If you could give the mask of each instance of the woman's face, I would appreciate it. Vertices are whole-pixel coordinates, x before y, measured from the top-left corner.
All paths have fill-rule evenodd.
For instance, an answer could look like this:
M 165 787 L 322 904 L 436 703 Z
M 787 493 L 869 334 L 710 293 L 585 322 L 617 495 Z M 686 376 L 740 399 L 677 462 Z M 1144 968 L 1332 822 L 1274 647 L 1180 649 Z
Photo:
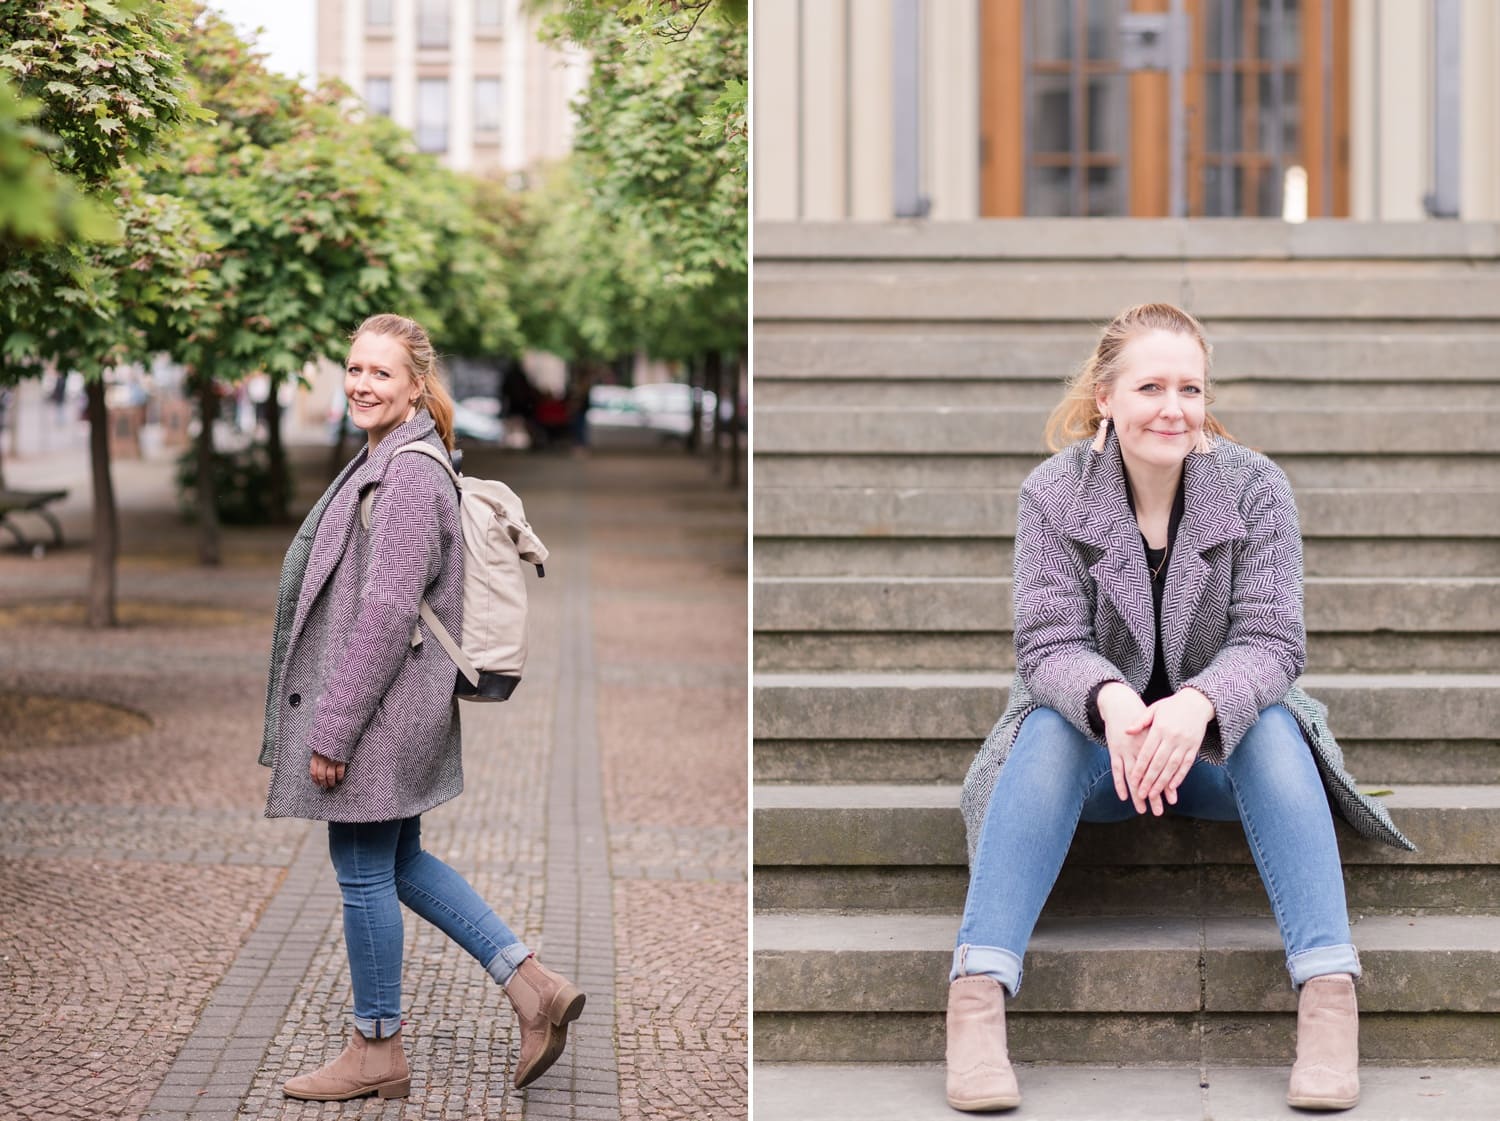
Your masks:
M 354 340 L 346 362 L 344 389 L 353 423 L 367 433 L 372 447 L 386 434 L 405 421 L 409 410 L 420 396 L 420 389 L 410 371 L 405 348 L 396 338 L 367 332 Z
M 1102 413 L 1112 418 L 1127 466 L 1163 469 L 1178 468 L 1196 445 L 1204 423 L 1206 382 L 1204 351 L 1192 336 L 1158 328 L 1131 338 L 1121 350 L 1121 372 L 1109 390 L 1096 398 Z

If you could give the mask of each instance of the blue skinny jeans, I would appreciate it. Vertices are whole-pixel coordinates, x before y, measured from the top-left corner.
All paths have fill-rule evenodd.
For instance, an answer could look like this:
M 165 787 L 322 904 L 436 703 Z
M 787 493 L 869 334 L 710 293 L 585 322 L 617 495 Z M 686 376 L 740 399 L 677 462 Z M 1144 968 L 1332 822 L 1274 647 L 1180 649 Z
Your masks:
M 329 822 L 329 852 L 343 897 L 343 926 L 351 971 L 355 1026 L 365 1038 L 378 1039 L 394 1035 L 401 1026 L 401 975 L 404 936 L 401 903 L 440 929 L 478 961 L 498 983 L 505 984 L 530 951 L 457 871 L 421 848 L 419 816 L 374 823 Z
M 1116 796 L 1108 750 L 1083 735 L 1054 710 L 1042 707 L 1025 718 L 1001 772 L 982 826 L 950 976 L 987 975 L 999 981 L 1013 997 L 1020 990 L 1023 955 L 1039 915 L 1059 873 L 1079 821 L 1116 822 L 1136 816 L 1133 804 Z M 1341 864 L 1325 790 L 1299 726 L 1290 712 L 1280 705 L 1266 708 L 1223 766 L 1197 760 L 1178 790 L 1178 802 L 1166 812 L 1200 818 L 1241 822 L 1279 927 L 1294 989 L 1317 975 L 1361 972 L 1350 937 Z

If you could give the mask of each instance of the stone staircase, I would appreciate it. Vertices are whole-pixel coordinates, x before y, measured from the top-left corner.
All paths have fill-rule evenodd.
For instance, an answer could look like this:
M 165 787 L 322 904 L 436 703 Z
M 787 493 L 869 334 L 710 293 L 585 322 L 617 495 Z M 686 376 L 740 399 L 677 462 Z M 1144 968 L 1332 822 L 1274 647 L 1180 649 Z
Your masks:
M 1362 1052 L 1367 1065 L 1456 1064 L 1500 1091 L 1500 751 L 1500 226 L 1446 223 L 1417 225 L 1032 221 L 968 224 L 762 225 L 757 229 L 754 445 L 755 1057 L 769 1073 L 766 1117 L 833 1116 L 804 1106 L 837 1079 L 828 1063 L 896 1064 L 941 1061 L 946 973 L 967 879 L 957 784 L 1003 704 L 1013 664 L 1010 575 L 1016 487 L 1044 454 L 1040 432 L 1065 375 L 1086 357 L 1101 325 L 1122 307 L 1153 298 L 1178 302 L 1201 316 L 1215 348 L 1216 413 L 1239 440 L 1276 458 L 1295 487 L 1304 535 L 1309 662 L 1303 685 L 1328 704 L 1352 771 L 1422 849 L 1412 855 L 1364 842 L 1339 825 L 1351 914 L 1362 957 Z M 1082 828 L 1028 953 L 1026 987 L 1012 1006 L 1011 1054 L 1021 1061 L 1267 1068 L 1283 1088 L 1296 1026 L 1279 937 L 1238 826 L 1176 819 Z M 850 1088 L 883 1085 L 858 1115 L 890 1117 L 892 1067 L 868 1065 L 847 1075 Z

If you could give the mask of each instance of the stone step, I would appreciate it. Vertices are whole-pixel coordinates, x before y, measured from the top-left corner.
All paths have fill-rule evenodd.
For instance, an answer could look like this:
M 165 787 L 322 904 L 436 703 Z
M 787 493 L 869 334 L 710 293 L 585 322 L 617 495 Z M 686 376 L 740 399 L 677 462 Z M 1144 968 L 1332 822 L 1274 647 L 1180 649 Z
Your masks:
M 756 392 L 796 380 L 1031 381 L 1058 386 L 1062 378 L 1079 368 L 1097 343 L 1101 322 L 1097 319 L 1064 325 L 1007 321 L 990 315 L 980 322 L 903 322 L 771 321 L 758 314 L 754 330 Z M 1492 383 L 1498 378 L 1493 356 L 1500 351 L 1500 331 L 1490 322 L 1427 324 L 1396 319 L 1377 324 L 1324 320 L 1309 323 L 1228 319 L 1205 324 L 1213 347 L 1212 380 L 1223 389 L 1245 378 L 1283 382 L 1413 382 L 1412 371 L 1440 371 L 1444 382 Z
M 1024 262 L 1153 260 L 1170 261 L 1343 261 L 1335 272 L 1349 269 L 1348 261 L 1421 264 L 1432 261 L 1491 263 L 1500 255 L 1500 226 L 1493 222 L 1399 223 L 1336 220 L 1289 223 L 1259 219 L 1115 219 L 1029 218 L 1023 221 L 925 222 L 760 221 L 756 225 L 756 261 L 840 260 L 854 261 L 887 259 L 929 261 L 1015 258 Z
M 756 453 L 839 454 L 1043 454 L 1044 430 L 1050 406 L 1013 407 L 943 403 L 918 406 L 757 405 L 754 410 Z M 1456 405 L 1448 407 L 1228 407 L 1215 409 L 1215 414 L 1239 442 L 1268 454 L 1500 454 L 1500 409 Z
M 1293 1051 L 1286 1051 L 1277 1065 L 1237 1066 L 1243 1060 L 1230 1052 L 1218 1061 L 1162 1066 L 1137 1055 L 1135 1066 L 1078 1065 L 1069 1059 L 1096 1059 L 1079 1047 L 1064 1047 L 1045 1064 L 1023 1064 L 1016 1068 L 1023 1101 L 1021 1110 L 1003 1116 L 1072 1121 L 1220 1121 L 1295 1116 L 1284 1102 Z M 956 1116 L 945 1101 L 945 1069 L 941 1063 L 788 1063 L 757 1061 L 755 1068 L 755 1116 L 758 1121 L 951 1121 Z M 1483 1066 L 1381 1066 L 1365 1063 L 1360 1068 L 1362 1099 L 1356 1116 L 1362 1121 L 1494 1121 L 1500 1093 L 1500 1069 Z
M 756 740 L 920 740 L 980 742 L 1004 708 L 1011 675 L 988 673 L 831 673 L 823 674 L 757 674 L 754 679 L 753 729 Z M 1438 739 L 1492 742 L 1500 721 L 1500 673 L 1415 675 L 1307 674 L 1301 678 L 1302 687 L 1329 707 L 1331 725 L 1339 736 L 1354 739 Z
M 781 260 L 756 256 L 754 295 L 757 320 L 783 321 L 1014 322 L 1107 322 L 1122 309 L 1147 299 L 1181 300 L 1185 288 L 1191 291 L 1191 311 L 1212 331 L 1214 323 L 1243 319 L 1369 323 L 1374 331 L 1390 320 L 1477 320 L 1492 325 L 1500 299 L 1500 263 L 1495 260 L 1364 261 L 1353 271 L 1346 261 L 1263 260 L 1156 261 L 1145 259 L 1067 261 L 994 258 L 936 261 L 919 259 Z
M 754 891 L 759 910 L 961 910 L 967 885 L 966 852 L 957 785 L 911 784 L 758 784 L 754 793 Z M 1107 825 L 1081 824 L 1045 914 L 1051 917 L 1138 913 L 1145 898 L 1157 915 L 1270 915 L 1265 893 L 1239 824 L 1167 816 Z M 1467 786 L 1365 783 L 1364 789 L 1390 789 L 1380 799 L 1421 850 L 1413 855 L 1367 841 L 1338 822 L 1350 911 L 1357 913 L 1500 913 L 1500 785 Z
M 812 525 L 794 535 L 772 536 L 766 531 L 756 534 L 754 570 L 757 577 L 881 576 L 895 574 L 926 574 L 954 577 L 991 577 L 1012 572 L 1012 540 L 1003 534 L 1004 524 L 996 526 L 993 536 L 981 534 L 978 522 L 965 537 L 915 537 L 890 534 L 888 526 L 872 525 L 871 529 L 886 531 L 883 536 L 855 537 L 819 536 Z M 1315 536 L 1320 526 L 1310 522 L 1302 544 L 1306 576 L 1387 577 L 1426 575 L 1449 577 L 1491 577 L 1500 571 L 1500 538 Z M 756 515 L 764 514 L 762 494 L 788 495 L 795 492 L 757 488 Z M 1300 499 L 1305 523 L 1308 518 L 1308 503 Z
M 1282 1062 L 1293 1050 L 1295 997 L 1285 973 L 1284 950 L 1273 920 L 1241 917 L 1113 917 L 1052 919 L 1039 923 L 1027 953 L 1025 984 L 1007 1009 L 1011 1056 L 1025 1062 L 1072 1054 L 1103 1062 L 1131 1062 L 1148 1053 L 1156 1062 Z M 760 1061 L 940 1061 L 947 981 L 958 920 L 957 913 L 758 913 L 753 931 L 756 1054 Z M 1350 924 L 1365 973 L 1360 986 L 1362 1058 L 1367 1061 L 1500 1063 L 1500 916 L 1362 916 Z
M 754 596 L 755 666 L 758 671 L 978 671 L 1014 668 L 1010 580 L 1005 578 L 895 577 L 767 577 L 756 580 Z M 1460 672 L 1482 664 L 1500 632 L 1500 579 L 1310 578 L 1305 582 L 1309 672 Z
M 754 508 L 754 533 L 759 538 L 973 538 L 1014 537 L 1017 495 L 1013 490 L 852 489 L 819 491 L 757 487 Z M 1363 490 L 1307 490 L 1296 495 L 1304 540 L 1322 538 L 1391 538 L 1409 540 L 1432 538 L 1500 539 L 1500 496 L 1496 492 L 1426 491 L 1419 489 Z M 1424 570 L 1424 574 L 1452 576 L 1458 573 Z
M 934 407 L 1051 410 L 1062 396 L 1062 378 L 1040 379 L 897 379 L 893 377 L 861 379 L 763 379 L 757 370 L 755 403 L 757 409 L 806 408 L 847 411 L 891 408 L 922 410 Z M 1227 380 L 1214 376 L 1212 412 L 1220 417 L 1257 409 L 1351 410 L 1354 417 L 1363 409 L 1500 408 L 1500 376 L 1494 381 L 1282 381 L 1262 378 Z
M 754 583 L 754 630 L 759 631 L 972 632 L 1010 632 L 1013 626 L 1011 578 L 909 576 L 828 578 L 762 577 Z M 1431 633 L 1500 631 L 1500 578 L 1340 578 L 1314 577 L 1304 580 L 1305 619 L 1308 632 L 1400 632 Z
M 763 453 L 754 457 L 757 487 L 819 490 L 855 488 L 898 489 L 1018 489 L 1025 478 L 1044 458 L 1042 454 L 929 454 L 831 455 Z M 1500 477 L 1500 455 L 1396 455 L 1392 454 L 1344 455 L 1281 453 L 1274 457 L 1299 493 L 1302 489 L 1365 489 L 1482 490 L 1492 494 Z

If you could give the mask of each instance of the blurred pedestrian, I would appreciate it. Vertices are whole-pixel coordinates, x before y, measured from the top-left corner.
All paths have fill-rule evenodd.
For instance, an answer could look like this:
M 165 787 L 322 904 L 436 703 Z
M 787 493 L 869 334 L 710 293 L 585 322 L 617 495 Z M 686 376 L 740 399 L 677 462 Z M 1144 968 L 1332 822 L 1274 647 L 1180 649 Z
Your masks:
M 460 725 L 454 691 L 456 668 L 418 616 L 424 598 L 451 634 L 462 634 L 463 551 L 455 488 L 443 467 L 422 454 L 395 455 L 403 444 L 421 440 L 446 452 L 452 449 L 452 405 L 426 332 L 416 322 L 393 314 L 367 318 L 352 336 L 343 385 L 354 425 L 367 434 L 367 443 L 312 509 L 289 549 L 282 573 L 274 636 L 261 763 L 272 767 L 265 814 L 328 821 L 330 854 L 343 897 L 344 931 L 354 998 L 353 1029 L 342 1055 L 320 1069 L 289 1079 L 286 1096 L 327 1102 L 374 1094 L 404 1098 L 411 1082 L 402 1038 L 402 903 L 459 943 L 504 988 L 519 1018 L 521 1039 L 514 1080 L 519 1089 L 538 1078 L 558 1057 L 586 998 L 576 985 L 544 967 L 459 873 L 420 847 L 420 814 L 457 796 L 462 788 Z M 370 500 L 368 529 L 363 527 L 360 506 Z
M 1007 707 L 967 774 L 962 801 L 970 842 L 970 885 L 951 970 L 947 1020 L 947 1097 L 960 1110 L 1012 1109 L 1021 1099 L 1006 1047 L 1004 1001 L 1018 992 L 1027 942 L 1068 851 L 1078 821 L 1107 822 L 1165 813 L 1241 822 L 1281 931 L 1292 987 L 1299 992 L 1298 1043 L 1287 1100 L 1295 1108 L 1347 1109 L 1359 1101 L 1356 994 L 1360 964 L 1352 941 L 1330 803 L 1365 837 L 1411 849 L 1380 805 L 1358 791 L 1326 722 L 1326 709 L 1294 685 L 1305 663 L 1301 542 L 1293 496 L 1285 475 L 1271 460 L 1232 441 L 1207 410 L 1210 350 L 1196 319 L 1172 305 L 1148 304 L 1125 311 L 1106 327 L 1096 350 L 1053 415 L 1047 435 L 1076 441 L 1034 470 L 1020 488 L 1015 553 L 1015 675 Z

